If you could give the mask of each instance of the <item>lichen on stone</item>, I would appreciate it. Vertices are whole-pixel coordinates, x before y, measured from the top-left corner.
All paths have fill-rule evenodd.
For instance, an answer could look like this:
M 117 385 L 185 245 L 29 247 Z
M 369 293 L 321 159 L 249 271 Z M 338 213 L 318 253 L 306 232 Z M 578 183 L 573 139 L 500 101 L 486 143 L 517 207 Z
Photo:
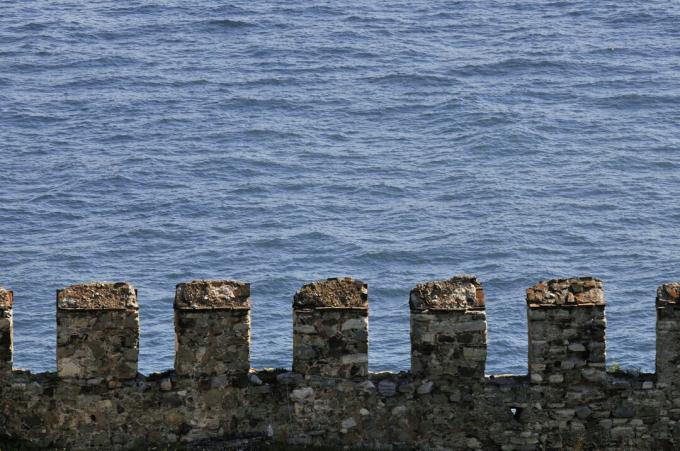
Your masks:
M 92 283 L 76 284 L 59 291 L 57 295 L 57 308 L 63 310 L 103 310 L 138 309 L 136 292 L 134 288 L 131 284 L 124 282 L 113 283 L 105 282 L 96 282 Z
M 555 279 L 540 282 L 527 290 L 527 304 L 531 306 L 562 305 L 605 305 L 603 285 L 601 280 L 591 277 L 577 277 L 579 278 Z
M 471 308 L 484 308 L 484 294 L 481 284 L 474 275 L 457 275 L 445 280 L 437 280 L 419 284 L 411 291 L 410 295 L 409 304 L 412 311 L 441 310 L 465 310 Z
M 658 286 L 656 300 L 657 304 L 680 304 L 680 283 L 676 282 L 677 283 L 670 283 L 664 284 L 659 287 Z
M 175 308 L 183 310 L 240 309 L 250 309 L 250 284 L 233 280 L 195 280 L 190 282 L 178 284 L 176 288 L 175 303 Z
M 343 278 L 332 278 L 322 281 L 316 281 L 306 285 L 299 289 L 294 295 L 293 308 L 298 309 L 335 307 L 336 308 L 368 308 L 368 291 L 367 284 L 359 280 L 355 280 L 349 277 Z
M 8 309 L 12 308 L 13 301 L 13 297 L 12 292 L 0 287 L 0 309 Z

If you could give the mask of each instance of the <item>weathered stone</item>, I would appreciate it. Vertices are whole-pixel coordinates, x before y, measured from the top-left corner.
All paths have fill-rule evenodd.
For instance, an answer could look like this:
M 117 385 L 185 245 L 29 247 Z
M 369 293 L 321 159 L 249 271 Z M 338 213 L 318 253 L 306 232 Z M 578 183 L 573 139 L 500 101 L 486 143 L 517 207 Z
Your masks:
M 127 283 L 92 283 L 71 286 L 57 292 L 57 371 L 61 378 L 123 380 L 137 377 L 137 364 L 139 348 L 139 330 L 138 307 L 135 288 Z
M 57 292 L 57 307 L 58 311 L 74 310 L 91 310 L 95 311 L 108 310 L 115 310 L 138 309 L 136 293 L 134 288 L 131 284 L 122 282 L 118 283 L 109 283 L 95 282 L 93 283 L 73 285 Z
M 411 293 L 410 303 L 411 309 L 411 369 L 414 375 L 421 377 L 449 377 L 461 383 L 476 383 L 484 377 L 486 357 L 486 317 L 484 309 L 482 286 L 474 276 L 455 276 L 447 280 L 429 282 L 417 285 Z
M 297 385 L 303 382 L 304 378 L 301 374 L 293 372 L 286 372 L 276 375 L 276 379 L 278 383 L 289 385 Z
M 396 393 L 397 385 L 393 381 L 386 379 L 383 380 L 378 383 L 378 391 L 381 395 L 389 397 L 394 396 Z
M 304 286 L 296 293 L 293 303 L 294 310 L 293 367 L 294 371 L 308 375 L 315 375 L 327 377 L 348 378 L 366 377 L 368 373 L 368 297 L 367 284 L 349 278 L 315 282 Z
M 346 430 L 353 428 L 357 426 L 356 420 L 352 417 L 351 417 L 342 421 L 341 425 L 343 429 L 348 429 Z
M 4 289 L 0 286 L 0 378 L 4 375 L 12 371 L 13 349 L 13 292 Z
M 635 409 L 633 406 L 627 405 L 629 406 L 622 406 L 618 407 L 614 410 L 613 415 L 616 418 L 633 418 L 635 415 Z
M 109 379 L 103 373 L 80 379 L 81 356 L 70 335 L 58 335 L 63 371 L 76 377 L 67 378 L 18 370 L 2 373 L 0 387 L 0 436 L 23 439 L 35 446 L 64 449 L 202 448 L 211 449 L 265 447 L 281 442 L 327 449 L 492 449 L 519 450 L 542 449 L 677 449 L 680 445 L 680 388 L 677 379 L 678 356 L 675 332 L 680 325 L 672 306 L 663 303 L 659 331 L 663 331 L 659 345 L 664 376 L 617 371 L 607 376 L 604 364 L 604 306 L 573 303 L 566 296 L 563 304 L 538 308 L 544 315 L 529 315 L 529 376 L 496 375 L 476 378 L 480 336 L 467 326 L 483 321 L 483 311 L 458 311 L 442 322 L 442 312 L 414 314 L 423 334 L 416 334 L 415 351 L 455 363 L 454 371 L 420 377 L 417 372 L 368 374 L 361 380 L 267 370 L 231 375 L 224 374 L 186 378 L 171 371 L 130 380 Z M 344 326 L 364 323 L 365 316 L 349 319 L 333 306 L 319 323 L 313 315 L 298 330 L 308 347 L 323 347 L 326 339 L 340 340 L 364 329 Z M 103 328 L 123 322 L 132 328 L 137 323 L 122 310 L 106 309 L 96 311 Z M 91 358 L 106 360 L 108 343 L 100 336 L 86 346 Z M 123 354 L 129 362 L 135 356 L 133 336 L 121 334 L 118 346 L 129 347 Z M 221 323 L 224 334 L 244 335 L 246 323 Z M 332 355 L 338 359 L 364 361 L 363 350 Z M 178 351 L 207 356 L 210 346 L 196 345 Z M 0 337 L 9 327 L 8 310 L 0 309 Z M 199 317 L 185 316 L 183 328 L 202 327 Z M 86 309 L 66 309 L 90 321 L 93 311 Z M 586 283 L 572 288 L 574 297 L 589 288 Z M 238 349 L 238 343 L 226 342 L 231 353 Z M 85 330 L 100 330 L 88 323 Z M 584 348 L 568 348 L 575 343 Z
M 347 277 L 345 278 L 331 278 L 324 281 L 318 281 L 304 286 L 295 294 L 293 304 L 293 309 L 308 309 L 332 307 L 351 308 L 368 308 L 368 292 L 367 285 L 361 281 Z
M 12 309 L 13 303 L 13 292 L 0 287 L 0 310 L 8 310 Z
M 569 381 L 585 380 L 594 383 L 603 383 L 602 374 L 591 369 L 598 365 L 604 368 L 605 356 L 605 332 L 606 324 L 603 285 L 601 281 L 587 277 L 567 279 L 557 279 L 539 283 L 527 290 L 529 342 L 529 366 L 531 383 L 538 384 L 548 382 L 553 385 Z M 580 371 L 585 367 L 592 368 L 587 371 Z
M 178 284 L 176 288 L 175 301 L 174 306 L 176 310 L 209 310 L 226 309 L 230 310 L 239 309 L 250 309 L 250 284 L 238 281 L 228 280 L 194 280 L 194 281 Z
M 602 281 L 589 277 L 580 277 L 582 278 L 562 279 L 556 279 L 538 283 L 527 290 L 527 305 L 534 307 L 541 306 L 568 305 L 604 305 L 604 294 Z
M 373 382 L 369 381 L 364 381 L 357 385 L 358 390 L 366 394 L 371 394 L 375 393 L 377 389 Z
M 226 280 L 196 280 L 191 282 L 177 284 L 175 298 L 175 322 L 176 344 L 175 367 L 178 376 L 192 378 L 231 375 L 246 375 L 250 369 L 250 285 L 242 282 Z
M 587 406 L 581 406 L 577 408 L 576 408 L 575 412 L 577 417 L 583 420 L 588 418 L 592 413 L 592 410 Z
M 290 396 L 291 400 L 295 402 L 303 402 L 308 400 L 314 397 L 314 390 L 310 387 L 306 387 L 302 388 L 293 390 Z
M 572 343 L 567 346 L 568 350 L 574 352 L 585 352 L 586 350 L 585 346 L 583 344 L 579 343 Z
M 475 276 L 469 275 L 458 275 L 446 280 L 438 280 L 419 284 L 411 291 L 410 298 L 410 305 L 411 311 L 419 312 L 431 310 L 456 310 L 460 309 L 465 310 L 484 307 L 484 299 L 483 288 Z
M 417 393 L 422 395 L 427 394 L 429 394 L 432 390 L 434 385 L 432 381 L 425 381 L 417 388 Z
M 160 389 L 163 391 L 171 391 L 172 389 L 172 381 L 168 378 L 166 378 L 162 380 L 160 384 Z

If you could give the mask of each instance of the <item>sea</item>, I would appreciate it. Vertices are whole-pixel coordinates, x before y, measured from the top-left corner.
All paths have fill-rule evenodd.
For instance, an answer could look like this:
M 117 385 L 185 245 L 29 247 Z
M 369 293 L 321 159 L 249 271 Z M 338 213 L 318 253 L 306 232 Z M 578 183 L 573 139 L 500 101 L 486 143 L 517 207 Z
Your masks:
M 476 274 L 485 286 L 489 337 L 487 374 L 527 372 L 526 288 L 544 279 L 588 275 L 604 279 L 607 304 L 607 364 L 646 372 L 655 369 L 655 289 L 661 283 L 680 280 L 680 1 L 611 1 L 488 0 L 482 1 L 256 1 L 173 0 L 87 1 L 7 0 L 0 2 L 0 285 L 15 291 L 15 367 L 37 371 L 55 371 L 55 289 L 86 281 L 129 281 L 138 287 L 141 324 L 140 371 L 146 374 L 172 368 L 174 356 L 173 300 L 176 283 L 199 278 L 236 279 L 252 283 L 252 367 L 292 367 L 292 297 L 303 284 L 328 277 L 353 276 L 369 284 L 371 371 L 409 370 L 409 292 L 417 283 L 463 273 Z

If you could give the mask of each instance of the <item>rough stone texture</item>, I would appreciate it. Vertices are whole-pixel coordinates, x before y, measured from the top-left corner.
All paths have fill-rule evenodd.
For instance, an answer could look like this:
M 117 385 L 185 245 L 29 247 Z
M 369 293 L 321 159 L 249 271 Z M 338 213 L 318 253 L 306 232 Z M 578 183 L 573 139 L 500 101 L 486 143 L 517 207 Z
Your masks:
M 485 450 L 543 450 L 564 449 L 587 450 L 671 450 L 680 448 L 680 394 L 674 388 L 675 380 L 660 381 L 662 375 L 616 372 L 602 374 L 583 366 L 578 381 L 552 372 L 553 382 L 532 383 L 527 376 L 489 376 L 472 385 L 463 385 L 448 376 L 428 375 L 425 379 L 409 372 L 369 374 L 366 378 L 348 379 L 270 370 L 251 372 L 249 378 L 202 377 L 197 379 L 180 377 L 173 371 L 128 380 L 112 385 L 100 380 L 64 379 L 53 373 L 31 374 L 17 369 L 0 384 L 0 435 L 23 439 L 34 445 L 72 449 L 123 449 L 161 447 L 212 440 L 214 444 L 198 445 L 193 449 L 223 449 L 222 445 L 277 442 L 324 447 L 351 448 L 446 450 L 480 449 Z M 583 311 L 570 319 L 567 328 L 591 338 L 587 323 L 604 305 L 529 307 L 531 325 L 556 323 L 561 327 L 567 324 L 559 312 Z M 573 342 L 570 334 L 565 340 L 574 345 L 571 352 L 582 353 L 583 342 Z M 659 332 L 672 330 L 671 323 L 658 327 Z M 595 315 L 595 330 L 601 326 Z M 658 322 L 667 321 L 661 314 Z
M 474 275 L 456 275 L 447 280 L 441 280 L 428 282 L 419 284 L 411 291 L 409 303 L 412 311 L 441 310 L 465 310 L 484 307 L 484 292 L 481 284 Z
M 302 374 L 344 378 L 365 377 L 368 373 L 368 292 L 367 285 L 361 281 L 345 278 L 339 279 L 333 278 L 322 281 L 318 281 L 304 286 L 295 294 L 293 304 L 294 311 L 293 338 L 293 370 Z
M 590 277 L 579 277 L 581 278 L 556 279 L 540 282 L 527 290 L 527 303 L 529 306 L 566 305 L 605 305 L 604 297 L 603 284 L 601 280 Z
M 656 352 L 656 371 L 659 382 L 669 384 L 674 389 L 679 389 L 680 383 L 680 283 L 663 284 L 657 289 L 656 306 L 657 316 L 656 331 L 657 335 Z
M 330 307 L 347 308 L 368 308 L 368 291 L 367 284 L 349 277 L 343 278 L 330 278 L 324 281 L 317 281 L 306 285 L 296 292 L 293 303 L 293 309 L 306 309 Z
M 590 278 L 575 278 L 541 282 L 527 290 L 529 350 L 529 375 L 532 383 L 559 386 L 563 384 L 586 384 L 605 379 L 605 331 L 606 327 L 604 294 L 602 281 Z
M 116 381 L 136 378 L 139 347 L 139 324 L 136 291 L 133 286 L 127 283 L 93 283 L 72 286 L 58 292 L 57 297 L 57 365 L 58 375 L 62 378 L 72 378 L 90 380 L 93 384 L 104 379 L 112 384 Z
M 175 301 L 175 320 L 176 342 L 175 369 L 178 376 L 194 378 L 227 375 L 246 375 L 250 369 L 250 285 L 242 282 L 224 280 L 226 281 L 194 281 L 177 285 Z
M 449 280 L 435 281 L 419 284 L 411 291 L 410 298 L 411 315 L 410 319 L 411 333 L 411 370 L 417 377 L 452 377 L 459 383 L 467 383 L 480 382 L 484 377 L 487 348 L 487 329 L 484 303 L 483 288 L 474 276 L 453 276 Z
M 195 280 L 190 282 L 178 284 L 176 288 L 175 305 L 175 309 L 184 310 L 225 309 L 250 309 L 250 284 L 238 281 L 226 280 Z
M 0 309 L 5 310 L 11 309 L 13 305 L 13 292 L 0 287 Z
M 60 310 L 113 310 L 138 309 L 136 291 L 132 285 L 124 282 L 116 283 L 111 283 L 93 282 L 95 283 L 73 285 L 62 290 L 59 290 L 57 294 L 57 308 Z
M 13 303 L 13 293 L 0 287 L 0 378 L 12 371 L 13 339 L 13 311 L 12 307 Z
M 680 304 L 680 283 L 669 283 L 661 286 L 657 289 L 657 296 L 656 300 L 657 306 L 667 305 L 672 304 Z

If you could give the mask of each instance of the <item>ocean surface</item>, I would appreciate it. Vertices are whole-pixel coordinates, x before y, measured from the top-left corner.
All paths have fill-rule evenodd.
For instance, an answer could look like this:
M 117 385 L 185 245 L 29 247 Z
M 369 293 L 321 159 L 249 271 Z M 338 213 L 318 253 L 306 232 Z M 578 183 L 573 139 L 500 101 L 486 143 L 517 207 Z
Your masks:
M 38 371 L 55 370 L 55 290 L 73 283 L 96 280 L 128 280 L 138 288 L 141 307 L 141 371 L 147 373 L 173 367 L 173 300 L 175 283 L 196 278 L 234 278 L 252 282 L 253 367 L 291 367 L 291 301 L 296 288 L 318 278 L 351 275 L 370 284 L 370 366 L 373 371 L 409 369 L 408 293 L 416 283 L 459 273 L 476 273 L 486 286 L 489 336 L 488 373 L 526 373 L 525 289 L 541 279 L 589 274 L 605 279 L 608 322 L 608 363 L 649 371 L 654 368 L 655 287 L 680 278 L 680 3 L 676 1 L 360 1 L 304 2 L 274 1 L 14 1 L 0 2 L 0 285 L 15 291 L 15 366 Z

